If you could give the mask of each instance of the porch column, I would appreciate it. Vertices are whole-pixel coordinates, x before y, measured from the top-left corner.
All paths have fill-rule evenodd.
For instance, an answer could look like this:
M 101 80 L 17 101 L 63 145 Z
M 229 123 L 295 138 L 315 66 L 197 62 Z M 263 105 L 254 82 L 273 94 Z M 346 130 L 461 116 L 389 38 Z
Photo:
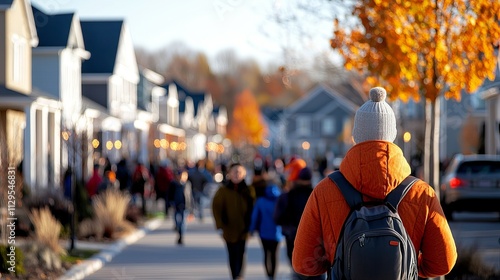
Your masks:
M 59 110 L 54 111 L 49 113 L 49 129 L 48 134 L 50 146 L 49 154 L 52 161 L 50 164 L 53 171 L 49 175 L 49 182 L 53 183 L 55 188 L 61 185 L 61 131 L 60 127 L 61 121 L 61 114 Z
M 48 188 L 48 175 L 49 171 L 48 168 L 50 168 L 48 164 L 48 109 L 46 106 L 42 106 L 36 113 L 36 133 L 35 137 L 36 141 L 36 157 L 37 161 L 36 170 L 36 180 L 37 188 Z
M 36 109 L 34 105 L 29 105 L 24 109 L 26 118 L 26 123 L 24 131 L 24 139 L 23 172 L 24 180 L 32 192 L 35 191 L 36 179 L 36 171 L 35 167 L 36 161 L 36 122 Z

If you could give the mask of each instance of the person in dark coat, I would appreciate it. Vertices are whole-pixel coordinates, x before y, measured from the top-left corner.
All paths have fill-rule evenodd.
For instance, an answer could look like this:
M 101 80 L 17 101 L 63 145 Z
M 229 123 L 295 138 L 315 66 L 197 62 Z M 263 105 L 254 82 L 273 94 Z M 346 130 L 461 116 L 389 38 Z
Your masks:
M 116 177 L 119 182 L 120 190 L 123 191 L 128 191 L 130 190 L 131 180 L 131 175 L 127 165 L 127 161 L 124 157 L 118 162 L 116 172 Z
M 149 174 L 149 170 L 140 162 L 138 162 L 134 172 L 132 176 L 132 181 L 131 194 L 134 195 L 140 195 L 142 204 L 142 214 L 145 215 L 146 213 L 146 208 L 145 189 L 146 185 L 148 182 L 150 178 Z
M 248 236 L 255 197 L 255 192 L 253 188 L 245 183 L 246 171 L 245 167 L 238 163 L 233 163 L 228 170 L 228 180 L 225 185 L 220 186 L 213 197 L 212 206 L 212 211 L 215 222 L 216 229 L 218 230 L 225 242 L 227 247 L 229 263 L 232 279 L 240 279 L 243 277 L 246 260 L 245 250 Z
M 175 223 L 178 236 L 177 245 L 183 245 L 184 243 L 183 237 L 186 229 L 186 216 L 191 207 L 191 201 L 190 197 L 189 190 L 186 186 L 188 184 L 187 179 L 187 172 L 183 170 L 177 170 L 175 176 L 171 182 L 171 187 L 172 201 L 175 209 L 174 218 Z
M 264 254 L 264 265 L 268 279 L 275 279 L 279 255 L 278 253 L 279 243 L 282 239 L 281 226 L 277 225 L 276 224 L 273 218 L 273 214 L 276 206 L 277 200 L 281 193 L 280 188 L 275 184 L 270 184 L 265 189 L 264 195 L 258 198 L 257 199 L 255 206 L 253 210 L 250 231 L 251 235 L 254 231 L 258 231 Z
M 69 166 L 65 172 L 64 175 L 63 181 L 63 185 L 64 197 L 70 200 L 72 199 L 72 168 Z
M 165 205 L 165 217 L 168 217 L 168 211 L 170 207 L 170 203 L 173 198 L 169 196 L 169 191 L 171 184 L 174 180 L 174 174 L 172 170 L 169 165 L 171 165 L 168 160 L 162 160 L 156 173 L 155 180 L 155 186 L 156 200 L 164 199 Z
M 205 168 L 203 160 L 199 160 L 196 164 L 194 168 L 190 169 L 188 172 L 188 179 L 191 183 L 193 199 L 194 203 L 194 208 L 197 212 L 198 217 L 201 222 L 203 220 L 204 202 L 206 197 L 205 190 L 206 185 L 210 182 L 211 178 L 210 179 Z
M 291 266 L 292 264 L 292 254 L 294 247 L 295 238 L 300 220 L 306 204 L 313 190 L 313 187 L 311 182 L 312 178 L 312 172 L 309 167 L 305 167 L 298 172 L 297 178 L 294 182 L 291 189 L 286 193 L 281 194 L 278 199 L 276 205 L 273 218 L 274 218 L 275 223 L 282 226 L 282 232 L 285 237 L 287 255 Z M 293 279 L 326 279 L 325 275 L 310 277 L 301 276 L 295 273 L 294 272 Z

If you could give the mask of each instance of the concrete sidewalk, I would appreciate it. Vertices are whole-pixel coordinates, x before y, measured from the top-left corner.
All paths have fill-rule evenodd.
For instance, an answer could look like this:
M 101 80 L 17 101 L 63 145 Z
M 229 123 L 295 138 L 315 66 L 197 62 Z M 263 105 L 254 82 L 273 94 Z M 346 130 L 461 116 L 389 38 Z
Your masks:
M 230 279 L 227 254 L 224 242 L 215 231 L 211 214 L 207 208 L 207 214 L 205 219 L 202 223 L 196 220 L 189 223 L 187 229 L 183 247 L 176 244 L 177 236 L 173 229 L 173 223 L 171 218 L 166 220 L 160 219 L 151 221 L 142 229 L 131 235 L 125 240 L 121 240 L 111 245 L 96 256 L 74 267 L 63 276 L 60 280 L 87 279 L 194 279 L 199 280 L 203 279 L 210 280 Z M 255 236 L 249 240 L 247 248 L 247 264 L 244 275 L 247 280 L 267 279 L 263 264 L 263 253 L 259 238 Z M 290 279 L 291 272 L 286 253 L 284 240 L 280 248 L 280 260 L 276 279 Z

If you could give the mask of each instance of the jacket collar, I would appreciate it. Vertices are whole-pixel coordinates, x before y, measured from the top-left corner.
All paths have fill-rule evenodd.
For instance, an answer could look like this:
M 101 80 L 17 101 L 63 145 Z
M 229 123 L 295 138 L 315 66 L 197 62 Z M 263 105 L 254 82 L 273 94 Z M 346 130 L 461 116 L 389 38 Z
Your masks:
M 363 194 L 376 199 L 382 199 L 400 183 L 411 173 L 411 169 L 399 147 L 391 142 L 381 141 L 365 141 L 354 146 L 348 151 L 340 166 L 340 170 L 347 180 L 357 189 Z

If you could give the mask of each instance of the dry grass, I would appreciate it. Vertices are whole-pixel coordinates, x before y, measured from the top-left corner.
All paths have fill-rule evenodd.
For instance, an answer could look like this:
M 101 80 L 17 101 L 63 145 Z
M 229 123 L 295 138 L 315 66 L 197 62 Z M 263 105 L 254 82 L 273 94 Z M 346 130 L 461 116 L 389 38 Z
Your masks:
M 95 217 L 96 220 L 100 225 L 103 230 L 103 237 L 112 238 L 116 238 L 115 233 L 120 230 L 124 226 L 125 222 L 125 217 L 128 206 L 130 200 L 130 196 L 119 191 L 115 190 L 108 190 L 103 193 L 98 195 L 95 199 L 93 205 Z
M 35 237 L 38 242 L 47 246 L 57 253 L 64 254 L 67 252 L 59 245 L 59 238 L 62 227 L 61 223 L 53 216 L 48 207 L 44 207 L 46 208 L 34 209 L 32 210 L 29 216 L 34 226 L 35 230 Z

